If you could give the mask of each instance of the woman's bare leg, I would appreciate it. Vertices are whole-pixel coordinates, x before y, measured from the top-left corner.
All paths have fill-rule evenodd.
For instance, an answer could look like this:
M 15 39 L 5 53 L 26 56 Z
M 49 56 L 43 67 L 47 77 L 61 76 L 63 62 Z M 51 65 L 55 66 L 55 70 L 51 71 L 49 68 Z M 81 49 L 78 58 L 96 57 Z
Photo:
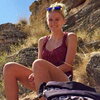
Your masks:
M 33 67 L 32 65 L 34 76 L 34 80 L 37 92 L 39 88 L 39 87 L 42 82 L 55 81 L 68 81 L 68 79 L 66 75 L 67 74 L 63 74 L 65 73 L 59 69 L 55 66 L 47 61 L 42 59 L 37 59 L 37 60 L 33 62 Z
M 35 89 L 34 82 L 33 85 L 30 85 L 30 81 L 29 83 L 28 79 L 29 76 L 32 72 L 33 71 L 29 69 L 22 65 L 18 64 L 14 62 L 10 62 L 10 63 L 5 64 L 3 71 L 4 81 L 5 91 L 7 100 L 18 100 L 18 90 L 17 81 L 19 81 L 26 87 L 32 90 L 33 90 Z

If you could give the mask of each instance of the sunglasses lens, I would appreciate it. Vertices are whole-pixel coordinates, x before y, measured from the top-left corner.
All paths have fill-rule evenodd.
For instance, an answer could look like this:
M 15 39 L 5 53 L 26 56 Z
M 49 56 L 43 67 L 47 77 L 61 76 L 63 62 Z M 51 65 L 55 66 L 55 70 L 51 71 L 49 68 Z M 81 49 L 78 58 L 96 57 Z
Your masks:
M 61 6 L 58 6 L 53 9 L 57 10 L 60 10 L 61 8 Z
M 51 11 L 52 9 L 56 10 L 60 10 L 61 8 L 61 6 L 56 6 L 58 7 L 53 7 L 55 8 L 51 7 L 47 8 L 47 11 Z
M 52 7 L 48 8 L 47 7 L 47 11 L 51 11 L 52 9 Z

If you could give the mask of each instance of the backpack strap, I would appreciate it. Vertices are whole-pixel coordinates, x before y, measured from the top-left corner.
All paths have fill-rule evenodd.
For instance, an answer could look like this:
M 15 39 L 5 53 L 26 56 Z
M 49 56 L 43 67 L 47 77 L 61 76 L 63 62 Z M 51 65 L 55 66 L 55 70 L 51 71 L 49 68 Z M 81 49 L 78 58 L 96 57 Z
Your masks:
M 46 87 L 50 87 L 50 86 L 54 87 L 58 87 L 63 89 L 76 90 L 84 90 L 94 92 L 95 92 L 97 91 L 93 88 L 85 85 L 79 82 L 72 81 L 68 82 L 61 82 L 51 81 L 47 83 L 46 86 Z

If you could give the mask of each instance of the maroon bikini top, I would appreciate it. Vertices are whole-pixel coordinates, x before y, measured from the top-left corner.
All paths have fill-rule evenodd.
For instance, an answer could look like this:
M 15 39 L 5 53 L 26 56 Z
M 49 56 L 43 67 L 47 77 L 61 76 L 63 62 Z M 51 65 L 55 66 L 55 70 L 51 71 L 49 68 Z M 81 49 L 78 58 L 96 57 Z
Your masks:
M 45 39 L 45 42 L 43 46 L 42 57 L 42 59 L 44 59 L 48 61 L 57 66 L 62 65 L 60 64 L 64 64 L 66 56 L 67 50 L 66 41 L 67 37 L 67 33 L 64 33 L 64 34 L 61 46 L 60 46 L 55 49 L 51 51 L 49 51 L 46 47 L 46 43 L 47 45 L 48 40 L 50 37 L 51 36 L 47 36 Z M 73 77 L 73 71 L 71 71 L 73 70 L 69 71 L 65 73 L 69 78 L 71 81 Z
M 43 46 L 42 57 L 44 59 L 48 61 L 57 66 L 61 65 L 62 64 L 66 61 L 65 60 L 67 49 L 66 42 L 67 34 L 68 33 L 64 34 L 63 38 L 62 43 L 60 46 L 55 49 L 51 51 L 47 50 L 46 45 L 48 41 L 48 38 L 49 40 L 50 36 L 48 36 L 45 38 L 45 42 Z

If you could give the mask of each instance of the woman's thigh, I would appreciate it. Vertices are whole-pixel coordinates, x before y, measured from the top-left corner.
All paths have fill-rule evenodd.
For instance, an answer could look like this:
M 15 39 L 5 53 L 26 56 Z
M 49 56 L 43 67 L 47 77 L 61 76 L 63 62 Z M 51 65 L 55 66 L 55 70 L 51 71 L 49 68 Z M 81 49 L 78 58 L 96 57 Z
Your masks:
M 28 78 L 31 73 L 32 75 L 32 70 L 23 65 L 13 62 L 8 62 L 10 63 L 5 64 L 4 68 L 3 72 L 4 70 L 4 76 L 5 74 L 7 78 L 8 76 L 8 78 L 13 76 L 14 77 L 20 82 L 27 88 L 34 90 L 34 82 L 33 85 L 31 85 Z M 10 74 L 9 75 L 9 73 L 10 73 Z M 7 76 L 7 74 L 8 74 L 8 75 Z M 10 77 L 10 75 L 11 75 L 11 76 Z
M 51 80 L 56 81 L 68 81 L 67 75 L 61 70 L 58 68 L 56 68 L 58 67 L 53 64 L 45 60 L 41 59 L 37 59 L 33 64 L 33 70 L 36 69 L 34 67 L 36 67 L 37 70 L 40 71 L 41 74 L 41 71 L 45 71 L 44 72 L 48 70 L 48 74 L 50 75 L 51 79 Z M 44 75 L 44 77 L 45 77 L 45 76 Z

